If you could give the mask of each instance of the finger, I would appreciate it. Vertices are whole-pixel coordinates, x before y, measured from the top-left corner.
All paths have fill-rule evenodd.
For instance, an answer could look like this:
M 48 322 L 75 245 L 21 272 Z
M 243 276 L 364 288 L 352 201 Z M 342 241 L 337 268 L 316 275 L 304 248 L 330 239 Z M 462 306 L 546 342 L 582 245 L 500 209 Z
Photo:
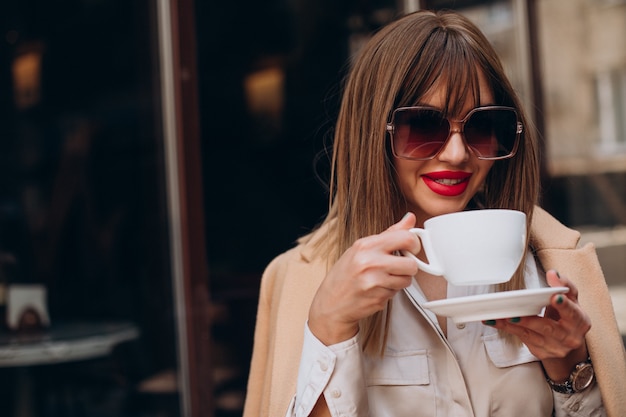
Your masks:
M 578 298 L 578 291 L 576 286 L 566 277 L 562 276 L 555 270 L 549 270 L 546 274 L 546 278 L 547 282 L 550 287 L 565 287 L 570 288 L 566 296 L 571 299 L 576 301 Z M 559 295 L 555 295 L 551 300 L 556 301 Z
M 412 280 L 412 276 L 408 276 L 388 275 L 385 279 L 379 282 L 379 287 L 389 290 L 393 291 L 394 293 L 406 288 L 411 284 Z
M 572 335 L 578 335 L 583 336 L 591 329 L 591 321 L 587 314 L 582 310 L 580 306 L 576 301 L 562 295 L 557 295 L 552 299 L 550 308 L 558 314 L 559 320 L 559 324 L 565 328 Z
M 515 336 L 530 349 L 532 353 L 540 359 L 565 356 L 571 349 L 567 344 L 562 342 L 568 337 L 567 332 L 562 329 L 553 322 L 540 317 L 529 317 L 496 320 L 496 324 L 484 323 L 490 325 Z
M 353 254 L 361 254 L 362 258 L 358 261 L 366 265 L 371 263 L 372 257 L 376 253 L 396 254 L 404 250 L 414 253 L 418 253 L 421 249 L 421 245 L 417 236 L 408 230 L 398 229 L 393 230 L 388 230 L 379 234 L 361 238 L 354 242 L 350 250 Z
M 568 278 L 561 276 L 556 270 L 549 270 L 546 274 L 546 282 L 552 287 L 564 287 L 568 288 L 568 292 L 565 294 L 556 294 L 551 297 L 550 302 L 546 309 L 545 316 L 557 321 L 561 318 L 559 306 L 563 305 L 565 300 L 570 300 L 577 304 L 578 291 L 576 287 Z
M 505 331 L 520 338 L 520 340 L 526 344 L 539 345 L 544 345 L 545 339 L 541 333 L 536 332 L 528 327 L 527 326 L 528 320 L 524 317 L 514 317 L 514 318 L 483 321 L 483 324 Z
M 346 258 L 341 260 L 345 261 L 341 268 L 343 272 L 336 274 L 332 274 L 336 281 L 343 282 L 349 286 L 356 284 L 360 286 L 362 291 L 366 291 L 372 288 L 379 287 L 385 287 L 398 289 L 407 287 L 410 283 L 412 276 L 417 275 L 418 268 L 416 262 L 412 259 L 395 255 L 391 253 L 386 253 L 380 250 L 369 249 L 369 246 L 377 247 L 371 243 L 372 238 L 367 238 L 368 242 L 356 242 L 354 246 L 350 249 L 353 253 Z M 396 277 L 407 282 L 396 284 L 387 285 L 386 280 L 390 277 Z M 345 280 L 347 274 L 351 275 L 352 279 Z M 362 249 L 367 246 L 368 249 Z
M 529 330 L 531 334 L 541 336 L 539 337 L 534 337 L 533 340 L 554 340 L 560 343 L 567 339 L 574 333 L 565 326 L 553 320 L 544 318 L 537 316 L 527 316 L 529 317 L 513 318 L 504 321 L 504 327 L 508 329 L 515 329 L 524 328 Z
M 391 229 L 372 237 L 371 244 L 378 246 L 387 253 L 395 253 L 404 251 L 408 251 L 414 254 L 420 253 L 421 247 L 421 243 L 417 235 L 406 229 Z
M 419 269 L 418 265 L 414 259 L 408 257 L 402 256 L 389 255 L 387 262 L 389 262 L 385 268 L 386 272 L 391 275 L 402 276 L 414 276 L 418 273 Z
M 577 345 L 581 339 L 590 327 L 590 321 L 585 313 L 575 301 L 567 298 L 562 294 L 558 294 L 551 299 L 551 304 L 547 308 L 544 317 L 534 316 L 525 317 L 520 319 L 509 319 L 508 322 L 514 325 L 519 325 L 527 327 L 535 332 L 560 341 L 568 346 Z
M 411 228 L 415 227 L 416 219 L 416 215 L 410 212 L 407 212 L 402 218 L 402 219 L 388 228 L 387 230 L 407 230 Z
M 502 325 L 502 329 L 517 335 L 526 343 L 533 344 L 538 346 L 543 345 L 545 350 L 556 356 L 564 355 L 571 351 L 580 348 L 584 343 L 584 337 L 591 327 L 590 321 L 578 305 L 569 300 L 565 299 L 563 304 L 569 304 L 568 308 L 568 312 L 562 311 L 562 317 L 557 321 L 545 317 L 533 316 L 503 320 Z M 528 329 L 527 333 L 524 329 Z

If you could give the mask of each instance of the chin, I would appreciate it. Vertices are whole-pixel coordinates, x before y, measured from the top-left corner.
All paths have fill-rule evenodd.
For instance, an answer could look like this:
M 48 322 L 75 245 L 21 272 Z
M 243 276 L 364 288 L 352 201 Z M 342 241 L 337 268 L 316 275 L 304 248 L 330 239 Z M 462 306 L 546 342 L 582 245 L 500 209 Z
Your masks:
M 439 202 L 436 204 L 430 204 L 420 205 L 418 211 L 422 213 L 423 220 L 433 217 L 446 214 L 463 211 L 467 207 L 468 201 L 462 200 L 464 201 L 446 202 Z

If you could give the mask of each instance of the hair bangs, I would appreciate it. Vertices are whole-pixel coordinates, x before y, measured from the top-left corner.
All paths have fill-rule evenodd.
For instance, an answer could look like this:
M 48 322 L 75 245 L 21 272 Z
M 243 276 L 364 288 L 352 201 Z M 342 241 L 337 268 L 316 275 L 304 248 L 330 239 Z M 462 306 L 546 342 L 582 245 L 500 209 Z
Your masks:
M 419 104 L 421 98 L 432 91 L 439 90 L 444 92 L 446 107 L 442 109 L 445 114 L 462 117 L 461 113 L 469 100 L 473 100 L 474 107 L 479 106 L 481 101 L 480 92 L 480 72 L 485 70 L 484 60 L 481 60 L 479 53 L 472 48 L 472 43 L 465 37 L 444 27 L 437 27 L 423 44 L 413 63 L 413 68 L 408 72 L 404 82 L 404 87 L 400 92 L 397 101 L 397 106 L 410 106 Z
M 440 86 L 445 91 L 446 103 L 446 107 L 444 113 L 457 117 L 464 117 L 461 113 L 467 104 L 468 100 L 473 100 L 473 106 L 477 107 L 481 104 L 480 89 L 480 80 L 479 73 L 481 66 L 477 57 L 470 49 L 469 51 L 467 44 L 462 44 L 452 35 L 446 46 L 448 50 L 442 53 L 443 59 L 441 71 L 438 74 L 435 84 Z

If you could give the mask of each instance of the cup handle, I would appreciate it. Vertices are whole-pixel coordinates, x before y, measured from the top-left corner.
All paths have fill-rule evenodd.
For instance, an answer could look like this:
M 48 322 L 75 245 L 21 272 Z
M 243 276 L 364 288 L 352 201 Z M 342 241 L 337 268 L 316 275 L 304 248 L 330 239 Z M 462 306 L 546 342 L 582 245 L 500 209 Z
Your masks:
M 420 269 L 433 275 L 442 276 L 444 273 L 443 268 L 437 259 L 433 249 L 428 231 L 421 228 L 413 228 L 409 230 L 419 237 L 426 255 L 429 263 L 426 263 L 417 258 L 414 254 L 405 250 L 401 251 L 403 255 L 414 259 L 417 263 Z

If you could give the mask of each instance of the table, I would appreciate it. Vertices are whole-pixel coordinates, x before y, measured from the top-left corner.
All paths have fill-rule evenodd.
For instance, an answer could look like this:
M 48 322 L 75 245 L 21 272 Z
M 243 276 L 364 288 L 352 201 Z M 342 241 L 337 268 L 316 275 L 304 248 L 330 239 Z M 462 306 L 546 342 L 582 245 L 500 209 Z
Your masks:
M 48 329 L 42 331 L 27 333 L 0 333 L 0 367 L 12 367 L 51 364 L 90 359 L 109 355 L 115 346 L 123 342 L 139 338 L 139 331 L 135 325 L 129 322 L 61 322 L 54 324 Z
M 85 360 L 108 356 L 118 344 L 139 338 L 140 333 L 137 327 L 131 322 L 56 322 L 49 328 L 41 331 L 25 333 L 0 332 L 0 367 L 14 367 L 18 368 L 16 387 L 18 395 L 15 409 L 16 415 L 21 417 L 34 415 L 32 400 L 32 383 L 28 367 L 39 365 L 44 365 Z

